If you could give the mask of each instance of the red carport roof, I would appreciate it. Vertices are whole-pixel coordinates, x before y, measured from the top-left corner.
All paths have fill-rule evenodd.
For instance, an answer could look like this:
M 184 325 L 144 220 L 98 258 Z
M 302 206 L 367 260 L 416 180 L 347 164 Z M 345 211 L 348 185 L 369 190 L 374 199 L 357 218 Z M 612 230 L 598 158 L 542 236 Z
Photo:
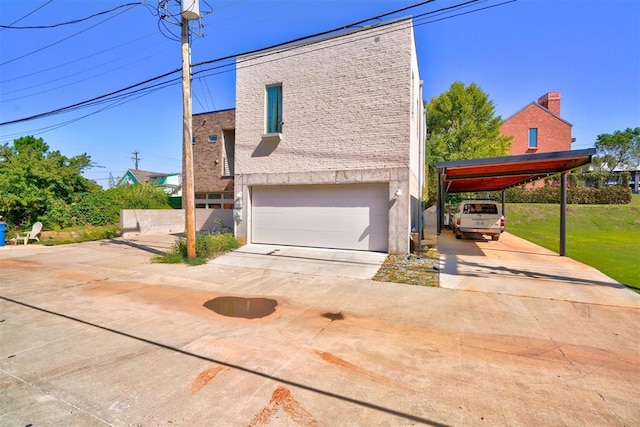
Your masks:
M 480 191 L 496 191 L 519 185 L 580 167 L 591 163 L 591 158 L 595 153 L 595 149 L 588 149 L 502 157 L 443 162 L 436 165 L 439 173 L 444 181 L 444 188 L 447 193 L 473 192 Z

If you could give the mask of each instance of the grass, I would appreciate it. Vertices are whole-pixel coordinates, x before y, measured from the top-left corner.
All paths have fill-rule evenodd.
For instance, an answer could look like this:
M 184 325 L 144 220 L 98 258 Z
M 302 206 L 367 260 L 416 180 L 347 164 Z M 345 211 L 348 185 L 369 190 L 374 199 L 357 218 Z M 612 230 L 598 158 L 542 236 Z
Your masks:
M 58 231 L 43 231 L 40 236 L 40 243 L 46 246 L 51 246 L 91 241 L 114 238 L 120 235 L 120 227 L 117 225 L 108 225 L 104 226 L 89 226 L 68 228 Z M 33 244 L 38 242 L 31 241 L 29 244 Z
M 634 195 L 630 204 L 624 205 L 567 205 L 567 216 L 566 256 L 594 267 L 615 280 L 640 293 L 640 220 L 640 195 Z M 556 252 L 559 252 L 559 205 L 539 204 L 506 204 L 507 231 L 513 234 Z
M 433 268 L 438 265 L 439 255 L 435 249 L 430 249 L 420 257 L 413 255 L 388 255 L 381 267 L 373 278 L 374 281 L 380 281 L 422 286 L 439 286 L 439 277 L 438 270 Z

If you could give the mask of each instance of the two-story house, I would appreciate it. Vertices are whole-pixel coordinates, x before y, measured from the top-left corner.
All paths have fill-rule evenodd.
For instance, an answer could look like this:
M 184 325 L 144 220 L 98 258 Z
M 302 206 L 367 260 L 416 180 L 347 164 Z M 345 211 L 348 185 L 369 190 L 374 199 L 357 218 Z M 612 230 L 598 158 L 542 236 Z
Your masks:
M 561 100 L 561 92 L 548 92 L 539 98 L 537 102 L 532 102 L 504 120 L 500 130 L 503 135 L 512 136 L 513 138 L 510 155 L 530 154 L 547 152 L 570 151 L 573 140 L 571 134 L 572 124 L 561 118 L 560 114 Z
M 207 209 L 233 209 L 234 201 L 234 158 L 235 136 L 235 108 L 196 114 L 192 115 L 192 131 L 195 207 Z
M 419 227 L 422 178 L 424 126 L 422 93 L 416 55 L 412 20 L 408 18 L 345 31 L 339 34 L 295 43 L 237 58 L 234 165 L 236 235 L 249 243 L 275 244 L 405 253 L 409 252 L 411 231 Z

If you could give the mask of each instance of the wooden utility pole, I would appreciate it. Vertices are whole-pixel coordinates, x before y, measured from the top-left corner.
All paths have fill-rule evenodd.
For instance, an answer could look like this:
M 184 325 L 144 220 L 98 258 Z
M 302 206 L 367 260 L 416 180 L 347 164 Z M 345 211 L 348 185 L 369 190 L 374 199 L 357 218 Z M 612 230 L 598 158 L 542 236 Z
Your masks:
M 135 170 L 138 170 L 139 162 L 141 159 L 138 157 L 139 153 L 137 150 L 132 153 L 135 156 L 130 159 L 134 160 L 135 168 Z
M 196 238 L 195 227 L 195 204 L 194 183 L 193 160 L 192 133 L 192 111 L 191 88 L 190 54 L 189 39 L 189 21 L 183 16 L 181 22 L 182 62 L 183 111 L 183 195 L 185 214 L 185 223 L 187 250 L 187 258 L 192 259 L 196 257 L 195 242 Z

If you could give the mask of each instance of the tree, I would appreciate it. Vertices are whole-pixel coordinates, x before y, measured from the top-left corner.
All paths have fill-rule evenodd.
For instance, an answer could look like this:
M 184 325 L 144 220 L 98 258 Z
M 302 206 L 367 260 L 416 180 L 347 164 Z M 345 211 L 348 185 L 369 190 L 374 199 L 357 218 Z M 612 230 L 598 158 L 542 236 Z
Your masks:
M 429 173 L 429 202 L 432 203 L 436 200 L 437 178 L 436 164 L 445 161 L 504 156 L 510 149 L 512 137 L 501 135 L 500 128 L 502 121 L 501 116 L 495 116 L 495 108 L 493 103 L 477 84 L 473 83 L 466 87 L 462 82 L 454 82 L 448 90 L 436 98 L 432 98 L 427 105 L 427 138 L 426 142 Z
M 58 151 L 49 151 L 49 147 L 42 138 L 36 138 L 31 135 L 14 140 L 12 147 L 8 144 L 0 145 L 0 214 L 4 216 L 9 224 L 16 226 L 29 226 L 39 219 L 47 225 L 58 225 L 65 218 L 70 219 L 71 205 L 78 201 L 82 194 L 100 189 L 98 185 L 83 177 L 81 173 L 92 165 L 90 157 L 86 154 L 67 158 Z
M 637 167 L 640 163 L 640 127 L 633 128 L 628 128 L 623 131 L 617 130 L 612 134 L 598 134 L 595 145 L 598 155 L 594 160 L 594 164 L 599 167 L 611 171 L 618 167 Z

